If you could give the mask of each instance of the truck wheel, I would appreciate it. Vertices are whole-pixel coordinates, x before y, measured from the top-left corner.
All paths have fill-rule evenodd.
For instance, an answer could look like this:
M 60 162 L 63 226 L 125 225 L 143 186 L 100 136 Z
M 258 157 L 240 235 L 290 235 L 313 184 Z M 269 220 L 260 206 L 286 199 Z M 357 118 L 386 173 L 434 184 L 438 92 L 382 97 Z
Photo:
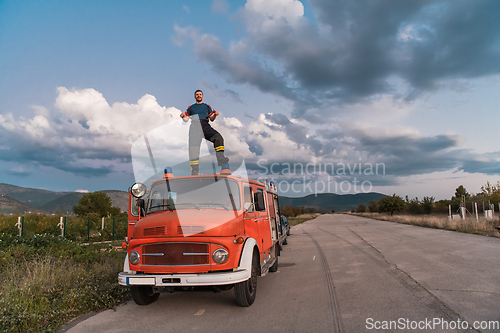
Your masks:
M 141 305 L 148 305 L 156 301 L 159 297 L 159 293 L 154 292 L 152 287 L 148 286 L 130 286 L 131 293 L 134 300 L 136 304 Z
M 243 307 L 248 307 L 253 304 L 256 296 L 257 284 L 257 272 L 258 258 L 254 255 L 252 259 L 251 277 L 248 280 L 235 284 L 234 289 L 235 287 L 235 293 L 237 304 Z
M 279 246 L 277 245 L 275 245 L 275 259 L 276 259 L 274 263 L 269 269 L 270 272 L 277 272 L 278 268 L 278 264 L 279 250 Z

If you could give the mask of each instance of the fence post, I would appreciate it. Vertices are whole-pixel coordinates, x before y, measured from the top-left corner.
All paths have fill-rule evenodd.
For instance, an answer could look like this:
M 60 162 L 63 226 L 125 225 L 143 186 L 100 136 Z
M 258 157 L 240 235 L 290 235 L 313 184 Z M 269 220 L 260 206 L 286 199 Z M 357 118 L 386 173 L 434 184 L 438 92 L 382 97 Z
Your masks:
M 478 215 L 477 202 L 473 203 L 475 204 L 475 208 L 476 220 L 478 223 Z
M 102 217 L 102 226 L 101 230 L 104 230 L 104 217 Z
M 463 206 L 461 206 L 460 209 L 460 215 L 463 221 L 464 219 L 465 221 L 466 215 L 466 208 Z
M 60 219 L 60 221 L 58 225 L 60 227 L 61 231 L 61 237 L 64 237 L 65 232 L 64 230 L 65 228 L 64 217 L 61 216 Z
M 24 216 L 20 217 L 18 217 L 18 222 L 16 224 L 17 228 L 18 226 L 19 233 L 19 237 L 22 237 L 23 235 Z
M 88 226 L 88 241 L 90 244 L 90 217 L 87 218 Z
M 113 217 L 112 224 L 112 239 L 114 242 L 115 238 L 115 217 Z

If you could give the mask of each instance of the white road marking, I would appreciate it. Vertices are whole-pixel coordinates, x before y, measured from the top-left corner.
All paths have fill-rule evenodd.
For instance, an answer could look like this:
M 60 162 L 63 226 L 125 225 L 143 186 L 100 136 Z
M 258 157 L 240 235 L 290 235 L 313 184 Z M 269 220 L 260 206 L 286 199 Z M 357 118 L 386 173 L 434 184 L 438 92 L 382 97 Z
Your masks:
M 313 256 L 313 260 L 315 260 L 315 256 Z
M 196 314 L 195 312 L 195 316 L 199 316 L 203 314 L 206 310 L 204 309 L 199 310 Z

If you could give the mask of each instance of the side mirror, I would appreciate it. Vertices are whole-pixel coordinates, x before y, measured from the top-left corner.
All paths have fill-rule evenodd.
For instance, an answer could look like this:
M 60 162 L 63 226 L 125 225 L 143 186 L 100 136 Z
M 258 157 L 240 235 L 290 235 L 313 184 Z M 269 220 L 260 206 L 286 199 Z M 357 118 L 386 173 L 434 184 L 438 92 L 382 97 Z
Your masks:
M 264 192 L 258 192 L 254 194 L 255 207 L 256 211 L 261 211 L 265 210 L 264 196 Z
M 254 204 L 250 202 L 246 202 L 244 205 L 244 212 L 246 213 L 250 212 L 254 212 Z
M 139 216 L 144 217 L 146 215 L 145 212 L 145 200 L 143 199 L 138 199 L 139 212 Z

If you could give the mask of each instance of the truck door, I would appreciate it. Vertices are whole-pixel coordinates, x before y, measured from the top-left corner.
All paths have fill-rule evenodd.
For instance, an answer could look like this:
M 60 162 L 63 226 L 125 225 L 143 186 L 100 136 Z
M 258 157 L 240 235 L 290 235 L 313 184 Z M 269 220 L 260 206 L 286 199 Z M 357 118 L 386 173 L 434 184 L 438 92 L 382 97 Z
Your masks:
M 271 231 L 272 237 L 272 243 L 274 244 L 281 234 L 281 231 L 278 227 L 277 223 L 277 219 L 276 217 L 278 216 L 276 211 L 272 193 L 266 193 L 267 199 L 268 209 L 269 223 Z
M 278 201 L 275 196 L 271 193 L 267 193 L 267 199 L 269 215 L 269 225 L 271 229 L 273 236 L 273 243 L 279 238 L 280 238 L 282 234 L 281 225 L 281 218 L 280 220 Z
M 256 240 L 261 253 L 263 250 L 262 244 L 263 244 L 261 235 L 259 231 L 259 220 L 258 213 L 255 208 L 254 197 L 254 191 L 250 185 L 244 185 L 243 190 L 243 202 L 244 212 L 245 234 L 249 237 L 253 238 Z
M 282 234 L 282 230 L 283 232 L 282 226 L 280 214 L 280 210 L 279 205 L 278 198 L 276 195 L 272 195 L 272 199 L 274 206 L 274 210 L 276 218 L 276 224 L 280 237 Z
M 268 207 L 266 195 L 263 188 L 256 186 L 256 192 L 263 196 L 262 197 L 264 204 L 262 207 L 258 207 L 257 216 L 258 221 L 259 219 L 259 232 L 261 237 L 262 247 L 261 258 L 267 257 L 270 253 L 270 249 L 273 243 L 274 243 L 273 239 L 276 236 L 273 236 L 269 221 Z

